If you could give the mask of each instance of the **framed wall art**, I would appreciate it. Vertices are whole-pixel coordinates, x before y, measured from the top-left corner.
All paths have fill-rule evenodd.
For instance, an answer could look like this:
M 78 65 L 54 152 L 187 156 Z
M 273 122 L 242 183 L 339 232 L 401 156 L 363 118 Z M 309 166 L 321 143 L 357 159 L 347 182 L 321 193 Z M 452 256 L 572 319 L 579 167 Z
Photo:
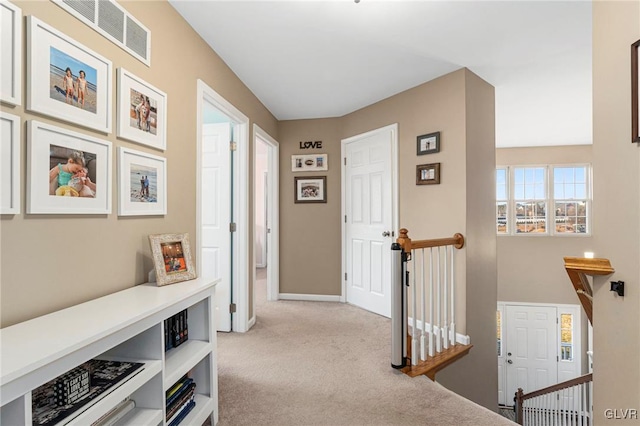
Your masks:
M 27 109 L 69 122 L 73 124 L 97 130 L 107 134 L 111 132 L 112 104 L 112 62 L 32 16 L 27 16 L 27 23 Z
M 640 143 L 640 109 L 639 105 L 640 99 L 640 39 L 631 45 L 631 66 L 632 76 L 631 80 L 632 100 L 632 142 L 636 143 Z
M 321 176 L 319 177 L 294 177 L 294 188 L 295 192 L 294 199 L 295 203 L 327 203 L 326 176 Z
M 122 147 L 118 147 L 118 216 L 150 215 L 166 215 L 167 211 L 167 162 L 166 158 L 161 157 Z
M 163 92 L 122 68 L 118 68 L 117 77 L 117 136 L 121 138 L 162 150 L 166 150 L 167 110 L 167 95 Z
M 22 99 L 21 93 L 22 71 L 22 13 L 21 9 L 10 2 L 5 0 L 0 0 L 0 100 L 13 105 L 21 105 Z
M 315 154 L 313 155 L 292 155 L 292 172 L 307 171 L 328 171 L 328 154 Z
M 20 132 L 21 126 L 21 118 L 11 114 L 0 112 L 0 214 L 16 214 L 20 213 L 20 182 L 21 160 L 20 152 L 21 142 Z
M 416 166 L 416 184 L 421 185 L 440 184 L 440 163 L 434 163 L 421 165 Z
M 192 260 L 188 233 L 182 233 L 180 234 L 159 234 L 149 235 L 150 242 L 154 264 L 157 285 L 161 286 L 197 278 L 196 273 Z
M 29 121 L 27 130 L 27 213 L 34 214 L 111 214 L 112 174 L 112 144 L 108 141 L 36 121 Z
M 422 135 L 417 137 L 417 155 L 422 155 L 436 153 L 440 151 L 440 132 L 436 132 L 428 134 Z

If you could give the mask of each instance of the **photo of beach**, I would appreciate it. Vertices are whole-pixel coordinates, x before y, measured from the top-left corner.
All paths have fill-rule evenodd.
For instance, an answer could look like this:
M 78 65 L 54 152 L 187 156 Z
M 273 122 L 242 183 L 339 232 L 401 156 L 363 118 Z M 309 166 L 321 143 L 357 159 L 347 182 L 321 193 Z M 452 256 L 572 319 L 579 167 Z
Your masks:
M 157 136 L 158 118 L 158 101 L 144 94 L 133 89 L 130 89 L 130 125 L 131 127 Z
M 87 111 L 95 114 L 97 110 L 97 70 L 59 50 L 50 46 L 50 98 Z
M 158 172 L 156 168 L 152 167 L 135 164 L 131 164 L 130 177 L 130 202 L 153 203 L 157 203 L 157 193 L 158 189 L 157 184 L 157 176 Z

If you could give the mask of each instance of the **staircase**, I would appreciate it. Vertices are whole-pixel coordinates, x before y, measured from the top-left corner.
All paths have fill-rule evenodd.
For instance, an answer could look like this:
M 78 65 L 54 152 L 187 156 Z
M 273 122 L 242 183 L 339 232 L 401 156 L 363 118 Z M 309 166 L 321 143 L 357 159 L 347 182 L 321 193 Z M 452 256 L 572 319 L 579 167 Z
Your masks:
M 456 251 L 464 247 L 464 237 L 459 233 L 450 238 L 411 241 L 407 230 L 403 228 L 397 241 L 392 248 L 394 256 L 392 263 L 394 281 L 392 293 L 392 366 L 411 377 L 424 375 L 435 381 L 436 373 L 466 355 L 472 347 L 469 337 L 456 333 L 455 312 L 456 307 L 455 300 L 456 290 L 455 267 Z M 407 315 L 411 306 L 411 318 Z

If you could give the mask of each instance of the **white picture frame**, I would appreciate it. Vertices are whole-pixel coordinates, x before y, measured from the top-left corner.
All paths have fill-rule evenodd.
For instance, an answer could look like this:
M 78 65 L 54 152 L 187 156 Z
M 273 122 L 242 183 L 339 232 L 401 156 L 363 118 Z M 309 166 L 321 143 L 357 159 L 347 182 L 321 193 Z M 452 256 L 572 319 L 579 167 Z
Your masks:
M 110 214 L 112 198 L 112 175 L 113 163 L 111 142 L 37 121 L 30 120 L 27 127 L 27 214 Z M 80 177 L 67 175 L 68 182 L 64 183 L 61 176 L 62 172 L 75 173 L 82 165 L 86 176 Z
M 3 112 L 0 112 L 0 214 L 19 214 L 21 201 L 20 192 L 21 152 L 21 117 Z
M 328 154 L 306 154 L 304 155 L 292 155 L 291 160 L 291 166 L 293 172 L 297 172 L 320 171 L 328 171 Z
M 118 147 L 118 189 L 119 193 L 118 206 L 118 216 L 167 215 L 167 159 L 162 157 L 123 147 Z M 146 186 L 142 183 L 146 181 Z
M 136 76 L 123 68 L 118 68 L 117 73 L 117 137 L 165 151 L 167 143 L 167 94 Z M 142 97 L 149 101 L 145 104 L 141 101 Z M 144 111 L 147 111 L 148 117 L 145 121 Z
M 27 16 L 27 94 L 26 109 L 32 111 L 47 115 L 70 123 L 99 131 L 108 135 L 112 130 L 112 95 L 113 91 L 112 72 L 112 62 L 33 16 Z M 68 68 L 70 76 L 65 74 Z
M 21 105 L 22 100 L 22 10 L 18 7 L 6 0 L 0 0 L 0 100 L 11 105 Z

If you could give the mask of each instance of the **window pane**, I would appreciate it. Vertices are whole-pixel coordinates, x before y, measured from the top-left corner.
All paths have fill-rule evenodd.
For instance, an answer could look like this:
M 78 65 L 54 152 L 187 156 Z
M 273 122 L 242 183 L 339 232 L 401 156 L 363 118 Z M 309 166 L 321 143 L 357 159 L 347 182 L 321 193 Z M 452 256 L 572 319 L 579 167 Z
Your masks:
M 508 233 L 507 224 L 507 202 L 498 202 L 496 207 L 497 211 L 497 233 Z
M 519 233 L 532 233 L 530 232 L 542 233 L 546 232 L 546 202 L 516 202 L 516 232 Z
M 566 361 L 573 361 L 573 314 L 561 314 L 561 319 L 560 323 L 561 327 L 561 360 Z
M 556 183 L 554 186 L 554 195 L 556 199 L 559 198 L 565 198 L 564 193 L 564 185 L 563 185 L 560 183 Z
M 564 198 L 571 199 L 571 198 L 575 198 L 575 189 L 574 185 L 570 184 L 566 184 L 564 185 L 565 189 L 565 193 Z
M 561 233 L 587 233 L 586 220 L 586 202 L 566 201 L 555 202 L 554 210 L 555 216 L 556 232 Z
M 515 176 L 515 183 L 516 185 L 525 183 L 524 182 L 524 169 L 522 168 L 515 168 L 514 172 Z
M 496 182 L 499 184 L 505 184 L 506 182 L 506 169 L 497 169 L 496 174 Z

